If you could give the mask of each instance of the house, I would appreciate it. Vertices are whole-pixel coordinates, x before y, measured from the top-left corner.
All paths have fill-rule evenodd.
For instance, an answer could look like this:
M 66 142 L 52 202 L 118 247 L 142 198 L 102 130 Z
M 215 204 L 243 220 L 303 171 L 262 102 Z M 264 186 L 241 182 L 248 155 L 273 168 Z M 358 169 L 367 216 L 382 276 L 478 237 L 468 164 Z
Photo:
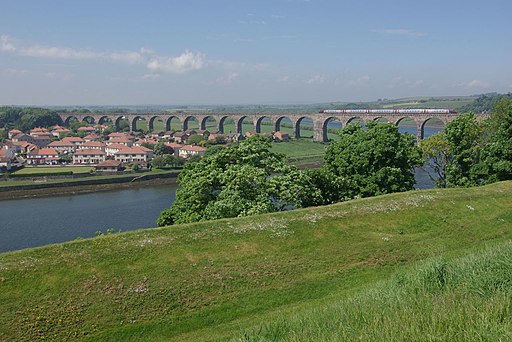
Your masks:
M 105 153 L 106 151 L 107 156 L 112 156 L 117 152 L 122 149 L 126 148 L 126 145 L 118 144 L 112 144 L 108 145 L 108 143 L 105 148 Z
M 35 135 L 33 138 L 33 143 L 40 148 L 46 148 L 52 141 L 53 136 L 50 134 L 38 134 L 40 135 Z
M 25 142 L 34 143 L 34 140 L 32 136 L 22 133 L 20 133 L 14 136 L 13 135 L 12 141 L 15 142 L 20 142 L 24 141 Z
M 102 139 L 103 138 L 99 135 L 95 133 L 90 133 L 92 134 L 87 135 L 83 138 L 85 142 L 96 141 L 101 141 Z
M 158 141 L 153 139 L 139 139 L 133 143 L 133 146 L 143 146 L 141 145 L 145 143 L 147 144 L 154 145 L 158 144 Z
M 35 137 L 41 135 L 46 135 L 51 134 L 48 129 L 39 127 L 35 128 L 30 131 L 30 135 Z
M 168 131 L 164 132 L 162 136 L 160 137 L 164 139 L 169 139 L 173 137 L 176 132 L 174 131 Z
M 12 160 L 14 157 L 14 153 L 13 149 L 6 145 L 1 148 L 0 149 L 0 169 L 9 170 L 11 169 L 11 164 Z
M 74 144 L 76 145 L 74 146 L 79 146 L 84 143 L 84 140 L 82 138 L 78 137 L 66 137 L 61 140 L 61 141 L 70 142 Z
M 273 138 L 274 140 L 285 141 L 289 141 L 290 139 L 290 137 L 288 133 L 283 131 L 278 131 L 273 134 Z
M 84 127 L 79 127 L 77 130 L 77 132 L 84 132 L 89 134 L 92 133 L 96 132 L 96 128 L 92 126 L 82 126 Z
M 79 149 L 98 149 L 104 151 L 105 151 L 106 145 L 105 143 L 97 141 L 89 141 L 84 143 L 77 148 Z
M 68 129 L 64 127 L 60 126 L 57 125 L 52 128 L 51 133 L 53 136 L 58 138 L 65 134 L 71 133 L 72 132 Z
M 72 153 L 76 150 L 77 146 L 72 142 L 63 140 L 61 141 L 54 141 L 49 144 L 48 145 L 49 148 L 53 148 L 54 149 L 60 154 L 65 154 Z
M 145 162 L 149 162 L 153 157 L 153 151 L 142 146 L 138 147 L 126 147 L 114 153 L 114 160 L 120 161 L 124 163 Z
M 98 164 L 106 160 L 106 152 L 102 150 L 98 149 L 79 149 L 74 153 L 73 158 L 73 164 L 83 164 L 87 165 L 94 164 Z
M 58 153 L 55 149 L 51 148 L 36 148 L 27 153 L 26 160 L 27 164 L 42 165 L 56 165 L 60 164 L 60 159 Z
M 178 156 L 179 155 L 179 151 L 180 149 L 183 145 L 176 143 L 166 142 L 165 145 L 173 149 L 174 153 L 174 155 Z
M 184 143 L 190 136 L 190 134 L 183 132 L 176 132 L 173 137 L 175 142 L 180 143 Z
M 113 138 L 121 138 L 131 139 L 135 138 L 131 135 L 127 133 L 121 132 L 113 132 L 108 135 L 108 138 L 109 140 Z
M 95 166 L 96 171 L 101 172 L 117 172 L 122 170 L 123 166 L 122 162 L 121 161 L 111 160 L 105 160 Z
M 133 145 L 133 140 L 125 137 L 116 137 L 112 138 L 108 138 L 110 139 L 106 141 L 106 145 L 119 144 L 129 147 Z
M 187 158 L 193 155 L 196 155 L 203 156 L 206 150 L 206 148 L 198 146 L 188 145 L 183 145 L 179 150 L 179 156 L 183 158 Z
M 8 139 L 12 139 L 15 136 L 24 132 L 21 131 L 16 129 L 13 129 L 8 132 Z

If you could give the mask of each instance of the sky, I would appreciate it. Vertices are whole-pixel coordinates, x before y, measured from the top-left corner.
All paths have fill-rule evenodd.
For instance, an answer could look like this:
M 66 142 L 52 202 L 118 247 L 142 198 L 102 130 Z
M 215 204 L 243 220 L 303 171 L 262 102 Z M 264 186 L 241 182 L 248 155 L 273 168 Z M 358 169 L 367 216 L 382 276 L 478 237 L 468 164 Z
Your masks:
M 190 0 L 184 1 L 164 0 L 0 0 L 0 105 L 120 105 L 297 104 L 341 101 L 350 102 L 421 96 L 462 95 L 512 91 L 512 0 L 465 1 L 331 0 Z

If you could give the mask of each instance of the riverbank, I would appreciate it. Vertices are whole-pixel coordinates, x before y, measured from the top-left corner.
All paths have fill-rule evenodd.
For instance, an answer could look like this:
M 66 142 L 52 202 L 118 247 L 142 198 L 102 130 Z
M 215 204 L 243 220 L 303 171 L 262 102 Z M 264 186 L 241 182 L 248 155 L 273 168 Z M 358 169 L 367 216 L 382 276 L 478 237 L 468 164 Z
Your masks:
M 91 177 L 87 179 L 77 180 L 55 180 L 37 183 L 33 182 L 27 183 L 25 182 L 19 185 L 10 185 L 0 186 L 0 201 L 5 200 L 56 196 L 74 194 L 92 193 L 100 191 L 105 191 L 160 185 L 176 184 L 179 172 L 175 171 L 163 172 L 117 176 Z

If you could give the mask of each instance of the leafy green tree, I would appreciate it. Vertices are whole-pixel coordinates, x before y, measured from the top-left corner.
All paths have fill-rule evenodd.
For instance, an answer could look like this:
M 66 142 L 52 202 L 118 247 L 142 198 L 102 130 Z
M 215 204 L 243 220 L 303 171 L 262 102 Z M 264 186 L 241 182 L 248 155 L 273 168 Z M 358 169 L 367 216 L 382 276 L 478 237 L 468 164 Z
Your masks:
M 270 144 L 266 139 L 256 136 L 235 145 L 230 146 L 212 155 L 203 158 L 198 162 L 186 164 L 178 180 L 180 187 L 177 192 L 176 199 L 171 208 L 163 211 L 157 222 L 159 226 L 231 217 L 245 216 L 282 210 L 290 206 L 299 207 L 303 206 L 306 199 L 314 189 L 311 184 L 307 175 L 293 166 L 288 165 L 284 156 L 270 151 Z
M 159 143 L 155 145 L 153 149 L 154 153 L 159 156 L 169 154 L 173 154 L 174 152 L 174 151 L 171 147 L 166 145 L 163 143 Z
M 447 186 L 447 169 L 450 168 L 453 162 L 453 157 L 450 145 L 447 139 L 445 132 L 440 132 L 421 141 L 421 145 L 422 153 L 425 159 L 425 164 L 429 173 L 429 176 L 437 187 L 444 188 Z M 429 170 L 433 171 L 435 176 L 432 175 Z
M 343 191 L 337 195 L 339 200 L 358 197 L 365 197 L 413 189 L 414 183 L 414 167 L 421 164 L 420 150 L 416 145 L 415 137 L 409 134 L 400 133 L 396 125 L 370 122 L 365 129 L 357 123 L 347 125 L 340 133 L 340 140 L 329 144 L 324 160 L 325 175 L 330 175 L 343 182 L 339 189 Z
M 446 139 L 450 150 L 451 160 L 446 169 L 446 186 L 450 187 L 459 186 L 472 186 L 480 184 L 482 175 L 477 166 L 480 164 L 480 156 L 482 145 L 483 131 L 482 126 L 477 120 L 474 114 L 463 114 L 447 125 L 445 129 Z
M 187 139 L 187 143 L 193 145 L 199 145 L 199 143 L 205 140 L 203 136 L 198 134 L 194 135 L 193 135 L 188 138 Z
M 490 118 L 486 121 L 485 142 L 482 151 L 482 162 L 480 166 L 481 175 L 485 178 L 485 182 L 487 183 L 512 179 L 512 100 L 505 98 L 497 102 L 496 106 Z

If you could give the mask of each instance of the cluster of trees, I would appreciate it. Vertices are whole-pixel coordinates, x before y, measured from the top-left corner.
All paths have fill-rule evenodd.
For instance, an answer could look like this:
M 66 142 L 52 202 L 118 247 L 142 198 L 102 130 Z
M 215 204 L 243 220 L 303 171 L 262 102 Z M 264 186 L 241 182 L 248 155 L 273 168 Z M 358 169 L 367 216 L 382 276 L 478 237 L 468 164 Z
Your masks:
M 414 167 L 423 163 L 413 136 L 400 133 L 397 127 L 391 124 L 370 123 L 365 130 L 358 124 L 349 125 L 340 132 L 341 140 L 331 143 L 327 151 L 323 168 L 304 172 L 289 164 L 284 155 L 271 152 L 269 139 L 258 136 L 254 136 L 238 144 L 216 149 L 197 163 L 186 164 L 179 178 L 180 189 L 178 189 L 176 199 L 171 208 L 163 211 L 157 222 L 158 226 L 272 212 L 288 209 L 333 203 L 357 197 L 363 197 L 413 189 L 414 180 Z
M 488 94 L 484 94 L 479 96 L 472 102 L 460 108 L 460 112 L 467 113 L 488 113 L 492 112 L 499 102 L 504 99 L 512 100 L 512 93 L 505 94 L 492 93 Z
M 421 147 L 426 161 L 435 174 L 433 179 L 438 187 L 472 186 L 512 179 L 512 101 L 507 98 L 502 98 L 496 104 L 492 113 L 487 119 L 479 121 L 474 114 L 464 114 L 448 124 L 444 131 L 422 141 Z
M 62 125 L 62 120 L 56 112 L 48 109 L 40 108 L 3 107 L 0 107 L 0 128 L 4 128 L 4 130 L 9 130 L 15 128 L 23 131 L 27 131 L 36 127 L 47 127 L 59 124 Z

